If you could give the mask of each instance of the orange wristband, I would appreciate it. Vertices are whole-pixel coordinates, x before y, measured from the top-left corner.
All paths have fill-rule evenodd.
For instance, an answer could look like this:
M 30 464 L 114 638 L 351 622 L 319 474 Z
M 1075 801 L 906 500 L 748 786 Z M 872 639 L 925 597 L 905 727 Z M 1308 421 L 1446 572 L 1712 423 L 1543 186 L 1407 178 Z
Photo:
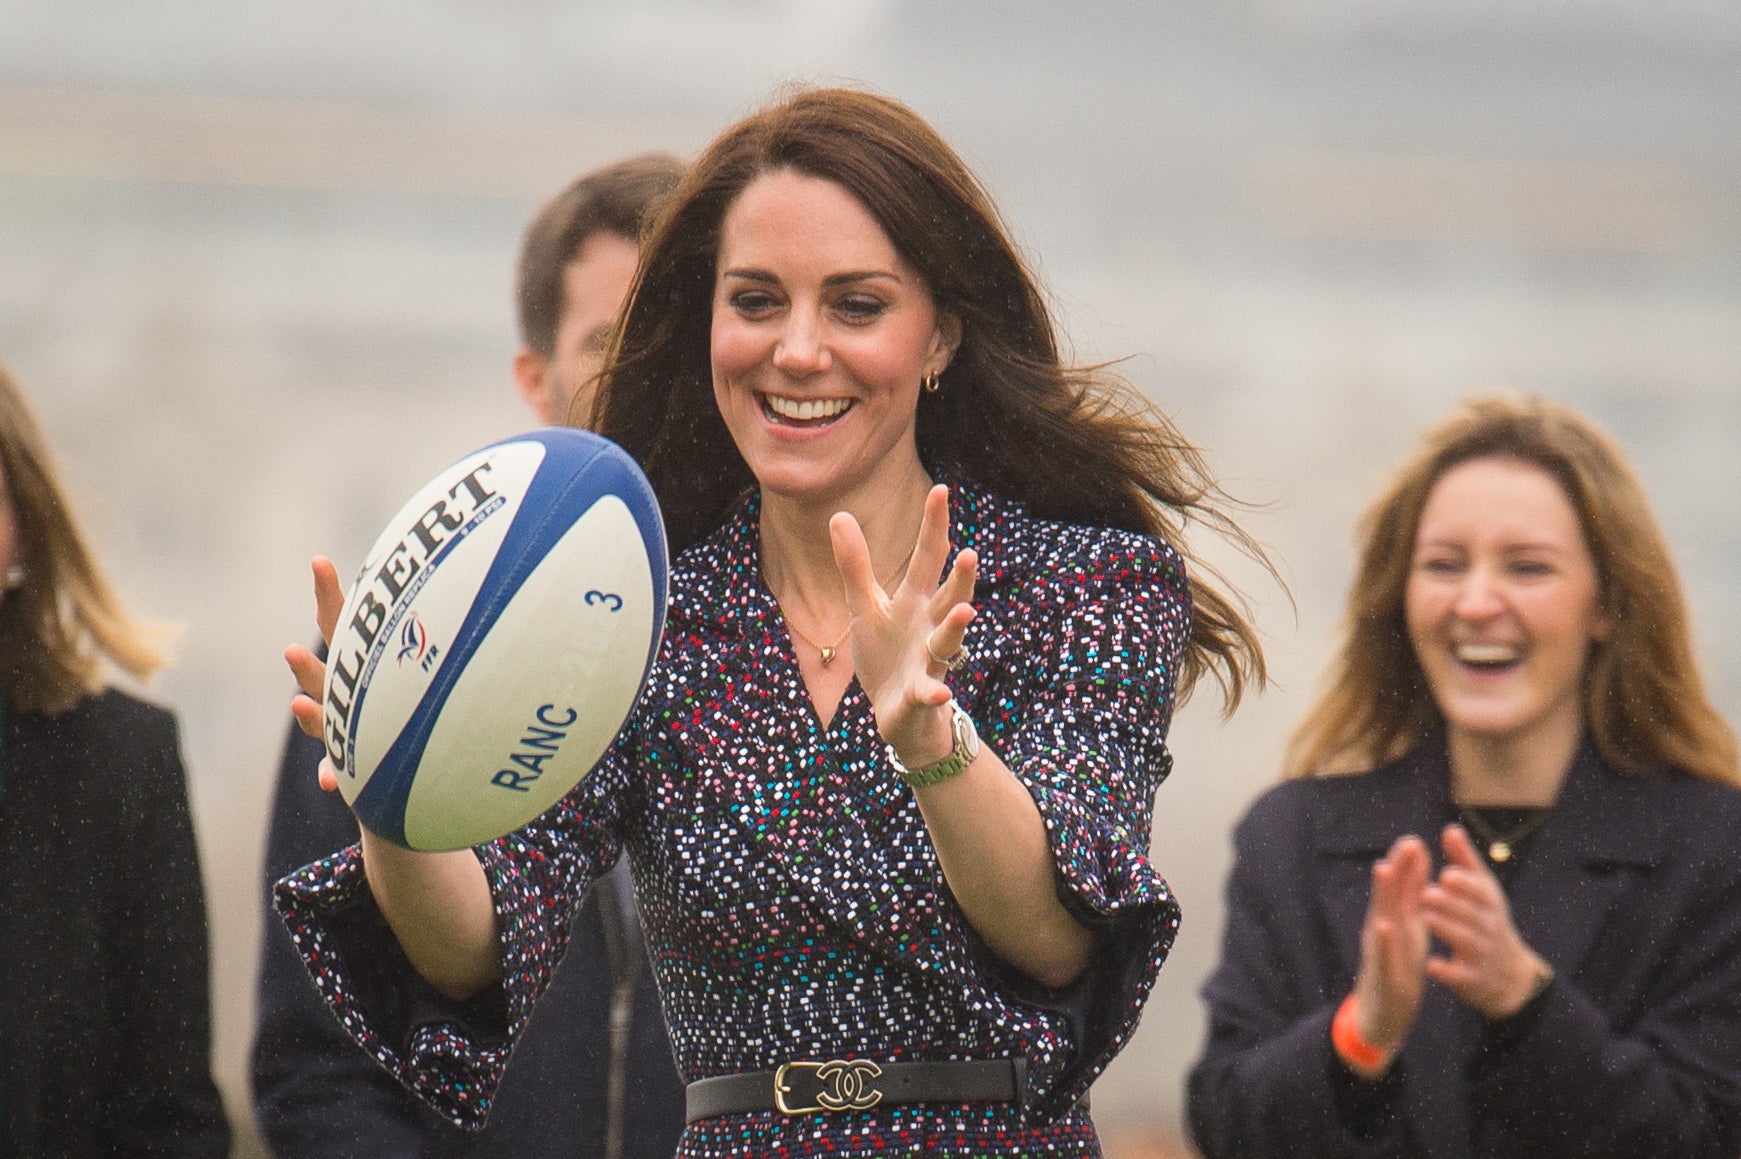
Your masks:
M 1339 1006 L 1331 1024 L 1331 1041 L 1336 1052 L 1343 1061 L 1356 1070 L 1371 1072 L 1381 1070 L 1390 1059 L 1390 1052 L 1369 1043 L 1361 1035 L 1355 1021 L 1355 997 L 1351 992 Z

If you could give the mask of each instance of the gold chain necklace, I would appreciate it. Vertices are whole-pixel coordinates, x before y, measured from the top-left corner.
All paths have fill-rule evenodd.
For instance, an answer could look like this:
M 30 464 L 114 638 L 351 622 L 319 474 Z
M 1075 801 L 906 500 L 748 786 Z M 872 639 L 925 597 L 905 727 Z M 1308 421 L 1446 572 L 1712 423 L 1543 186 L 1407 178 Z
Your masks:
M 1474 806 L 1458 806 L 1459 815 L 1487 842 L 1487 856 L 1495 863 L 1504 864 L 1512 858 L 1519 843 L 1527 837 L 1545 820 L 1549 810 L 1544 807 L 1505 834 L 1498 833 Z
M 850 634 L 851 625 L 850 618 L 847 627 L 839 637 L 830 644 L 820 644 L 801 631 L 782 608 L 782 614 L 791 633 L 818 651 L 821 663 L 825 668 L 831 664 L 837 653 L 838 648 Z
M 792 618 L 788 615 L 776 596 L 776 604 L 790 632 L 799 639 L 818 651 L 822 666 L 828 667 L 835 658 L 841 645 L 847 640 L 851 630 L 850 616 L 846 629 L 831 643 L 826 645 L 816 641 L 800 630 Z M 894 582 L 905 569 L 916 551 L 917 538 L 888 580 L 878 580 L 879 584 L 886 591 L 890 583 Z

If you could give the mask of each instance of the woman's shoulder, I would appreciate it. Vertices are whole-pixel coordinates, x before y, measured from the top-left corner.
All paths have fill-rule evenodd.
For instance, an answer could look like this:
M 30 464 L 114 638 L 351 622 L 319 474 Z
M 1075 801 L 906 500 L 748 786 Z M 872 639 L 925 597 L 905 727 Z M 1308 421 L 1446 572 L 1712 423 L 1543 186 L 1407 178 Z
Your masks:
M 1684 844 L 1705 844 L 1723 847 L 1726 856 L 1732 854 L 1737 834 L 1741 832 L 1741 786 L 1721 782 L 1679 769 L 1672 768 L 1639 774 L 1616 774 L 1631 779 L 1657 799 L 1666 830 Z
M 1415 752 L 1364 770 L 1287 778 L 1266 788 L 1248 808 L 1239 825 L 1250 831 L 1273 832 L 1292 829 L 1310 833 L 1345 819 L 1362 816 L 1381 804 L 1389 803 L 1419 788 L 1422 754 Z
M 1641 779 L 1658 791 L 1691 803 L 1707 804 L 1715 809 L 1730 809 L 1741 808 L 1741 784 L 1722 782 L 1678 768 L 1669 768 L 1641 775 Z
M 1350 778 L 1305 777 L 1280 781 L 1267 787 L 1250 803 L 1238 824 L 1238 828 L 1245 831 L 1273 832 L 1288 829 L 1309 828 L 1313 818 L 1324 810 L 1326 799 L 1346 792 L 1346 786 L 1333 785 L 1332 781 L 1346 781 Z
M 724 523 L 680 552 L 669 564 L 668 587 L 671 613 L 680 617 L 693 613 L 706 618 L 745 593 L 744 573 L 753 567 L 759 552 L 757 536 L 759 505 L 754 493 L 741 498 Z
M 68 708 L 51 716 L 29 714 L 20 721 L 33 720 L 36 727 L 47 731 L 63 733 L 107 733 L 136 737 L 173 733 L 176 718 L 172 710 L 112 685 L 83 695 Z
M 1642 811 L 1648 816 L 1661 815 L 1666 827 L 1684 832 L 1701 832 L 1712 829 L 1731 834 L 1741 825 L 1741 785 L 1719 781 L 1676 766 L 1661 765 L 1629 770 L 1608 759 L 1595 742 L 1587 739 L 1574 766 L 1566 794 L 1579 790 L 1585 799 L 1600 801 L 1608 811 L 1634 816 Z
M 1612 856 L 1626 863 L 1645 865 L 1662 876 L 1656 890 L 1663 898 L 1697 896 L 1731 914 L 1741 915 L 1741 858 L 1736 855 L 1737 834 L 1741 834 L 1741 788 L 1674 768 L 1625 773 L 1604 764 L 1608 780 L 1595 784 L 1596 793 L 1586 798 L 1598 801 L 1592 824 L 1607 837 L 1598 846 L 1600 858 Z
M 1027 505 L 962 481 L 952 484 L 952 514 L 959 546 L 972 546 L 981 558 L 981 575 L 991 582 L 999 579 L 1081 583 L 1102 580 L 1139 582 L 1156 579 L 1175 586 L 1185 585 L 1184 557 L 1170 544 L 1147 534 L 1122 528 L 1071 523 L 1034 515 Z
M 151 796 L 182 776 L 177 720 L 171 710 L 116 687 L 109 687 L 83 696 L 69 708 L 55 715 L 23 714 L 16 720 L 19 769 L 30 769 L 33 782 L 52 786 L 56 801 L 82 801 L 100 813 L 123 815 L 149 806 Z

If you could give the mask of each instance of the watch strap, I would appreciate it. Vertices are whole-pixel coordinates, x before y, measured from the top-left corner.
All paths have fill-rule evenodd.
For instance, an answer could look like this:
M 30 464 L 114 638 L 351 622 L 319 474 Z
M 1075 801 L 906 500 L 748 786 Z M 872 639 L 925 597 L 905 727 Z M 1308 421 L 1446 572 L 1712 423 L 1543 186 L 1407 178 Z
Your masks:
M 893 748 L 889 745 L 889 756 L 902 781 L 911 788 L 921 788 L 936 784 L 959 774 L 977 757 L 981 745 L 971 718 L 952 700 L 952 732 L 954 744 L 950 753 L 936 762 L 917 768 L 909 768 L 900 761 Z

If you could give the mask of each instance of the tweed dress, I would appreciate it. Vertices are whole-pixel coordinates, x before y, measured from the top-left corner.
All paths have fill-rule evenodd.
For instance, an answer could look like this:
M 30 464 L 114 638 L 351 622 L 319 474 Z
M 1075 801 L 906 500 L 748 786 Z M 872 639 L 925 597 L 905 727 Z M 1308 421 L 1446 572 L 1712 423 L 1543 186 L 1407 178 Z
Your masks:
M 323 995 L 363 1048 L 460 1126 L 479 1127 L 513 1043 L 558 960 L 577 898 L 622 853 L 629 855 L 678 1067 L 686 1080 L 771 1069 L 791 1060 L 866 1059 L 877 1062 L 1005 1058 L 1025 1060 L 1030 1091 L 1023 1103 L 928 1104 L 788 1117 L 773 1110 L 703 1119 L 687 1128 L 678 1156 L 1100 1155 L 1093 1125 L 1076 1101 L 1127 1040 L 1178 928 L 1178 904 L 1147 858 L 1154 792 L 1172 764 L 1164 742 L 1191 612 L 1183 561 L 1170 547 L 1138 534 L 1034 520 L 1018 505 L 960 484 L 951 489 L 952 540 L 981 558 L 967 666 L 948 681 L 982 736 L 1031 791 L 1047 826 L 1062 902 L 1100 938 L 1091 968 L 1071 987 L 1049 991 L 998 962 L 970 929 L 946 886 L 912 792 L 900 782 L 856 680 L 825 730 L 807 697 L 786 625 L 759 573 L 759 502 L 749 496 L 724 526 L 675 561 L 666 629 L 650 682 L 618 742 L 593 774 L 555 808 L 526 828 L 479 849 L 502 928 L 504 984 L 465 1005 L 440 1001 L 407 966 L 372 903 L 354 847 L 299 871 L 278 884 L 276 902 Z

